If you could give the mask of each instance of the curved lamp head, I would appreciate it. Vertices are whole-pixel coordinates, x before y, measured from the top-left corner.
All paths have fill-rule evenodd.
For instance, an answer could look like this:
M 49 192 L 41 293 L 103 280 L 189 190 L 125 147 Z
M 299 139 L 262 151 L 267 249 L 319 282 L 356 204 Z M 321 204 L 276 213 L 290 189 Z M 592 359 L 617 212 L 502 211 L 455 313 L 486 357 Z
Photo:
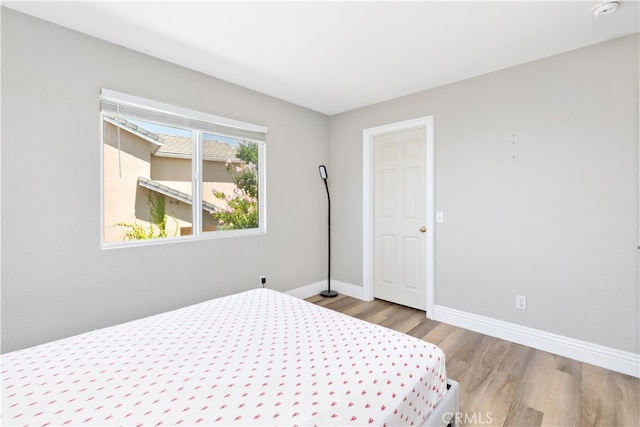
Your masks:
M 320 165 L 319 167 L 319 171 L 320 175 L 323 180 L 326 180 L 328 176 L 327 173 L 325 165 Z

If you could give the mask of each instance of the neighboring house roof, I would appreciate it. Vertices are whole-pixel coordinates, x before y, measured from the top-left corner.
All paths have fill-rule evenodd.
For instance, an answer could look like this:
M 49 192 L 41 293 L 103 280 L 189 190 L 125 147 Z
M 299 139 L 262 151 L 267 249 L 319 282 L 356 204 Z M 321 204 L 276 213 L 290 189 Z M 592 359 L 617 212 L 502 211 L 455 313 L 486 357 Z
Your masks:
M 191 158 L 192 154 L 192 147 L 191 138 L 187 137 L 170 135 L 159 135 L 164 142 L 162 146 L 154 154 L 157 156 L 161 156 L 183 158 Z M 228 144 L 223 142 L 209 139 L 204 139 L 203 144 L 203 160 L 214 161 L 219 161 L 226 162 L 229 158 L 234 162 L 240 161 L 236 158 L 236 149 Z
M 165 195 L 177 200 L 190 204 L 192 204 L 192 197 L 187 194 L 160 183 L 144 177 L 138 177 L 138 185 Z M 212 213 L 213 213 L 220 209 L 208 202 L 204 201 L 202 203 L 202 209 Z
M 131 122 L 119 117 L 115 117 L 104 115 L 104 119 L 108 122 L 120 128 L 151 142 L 153 147 L 154 151 L 158 149 L 165 142 L 163 138 Z
M 162 135 L 153 133 L 123 118 L 104 115 L 106 121 L 146 140 L 152 143 L 152 154 L 161 157 L 186 158 L 191 158 L 192 154 L 192 142 L 190 137 L 162 134 Z M 204 139 L 203 144 L 203 160 L 208 161 L 218 161 L 225 162 L 229 160 L 236 163 L 241 162 L 236 156 L 236 149 L 228 144 L 220 141 L 209 139 Z

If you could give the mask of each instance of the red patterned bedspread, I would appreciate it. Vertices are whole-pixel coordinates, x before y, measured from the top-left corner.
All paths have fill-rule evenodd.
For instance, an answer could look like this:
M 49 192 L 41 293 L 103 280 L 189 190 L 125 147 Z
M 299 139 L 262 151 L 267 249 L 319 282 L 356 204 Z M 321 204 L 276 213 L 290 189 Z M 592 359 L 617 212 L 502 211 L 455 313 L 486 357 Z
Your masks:
M 266 289 L 256 289 L 143 319 L 2 355 L 2 425 L 54 426 L 107 425 L 148 426 L 171 425 L 195 426 L 230 425 L 420 425 L 446 391 L 445 358 L 440 348 L 424 341 L 326 309 L 282 293 Z

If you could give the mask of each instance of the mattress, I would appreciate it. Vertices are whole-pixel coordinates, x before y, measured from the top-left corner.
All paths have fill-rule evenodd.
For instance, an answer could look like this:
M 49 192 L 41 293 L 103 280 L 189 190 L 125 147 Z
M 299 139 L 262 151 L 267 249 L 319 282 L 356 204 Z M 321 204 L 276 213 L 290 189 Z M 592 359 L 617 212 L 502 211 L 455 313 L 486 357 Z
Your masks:
M 150 317 L 2 355 L 2 425 L 40 426 L 122 425 L 139 426 L 182 425 L 186 426 L 239 425 L 420 425 L 446 392 L 445 356 L 437 346 L 401 333 L 329 310 L 288 295 L 267 289 L 256 289 Z

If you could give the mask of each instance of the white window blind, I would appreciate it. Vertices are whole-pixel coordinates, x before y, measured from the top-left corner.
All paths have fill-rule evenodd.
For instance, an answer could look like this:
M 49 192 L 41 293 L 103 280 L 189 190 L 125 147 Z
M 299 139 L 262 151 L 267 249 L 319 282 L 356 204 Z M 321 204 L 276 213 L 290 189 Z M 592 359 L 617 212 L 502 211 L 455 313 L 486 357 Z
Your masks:
M 266 143 L 267 128 L 262 126 L 200 112 L 118 92 L 102 88 L 100 97 L 101 113 L 114 117 L 126 117 L 151 122 L 160 123 L 180 128 L 186 128 L 258 143 Z

